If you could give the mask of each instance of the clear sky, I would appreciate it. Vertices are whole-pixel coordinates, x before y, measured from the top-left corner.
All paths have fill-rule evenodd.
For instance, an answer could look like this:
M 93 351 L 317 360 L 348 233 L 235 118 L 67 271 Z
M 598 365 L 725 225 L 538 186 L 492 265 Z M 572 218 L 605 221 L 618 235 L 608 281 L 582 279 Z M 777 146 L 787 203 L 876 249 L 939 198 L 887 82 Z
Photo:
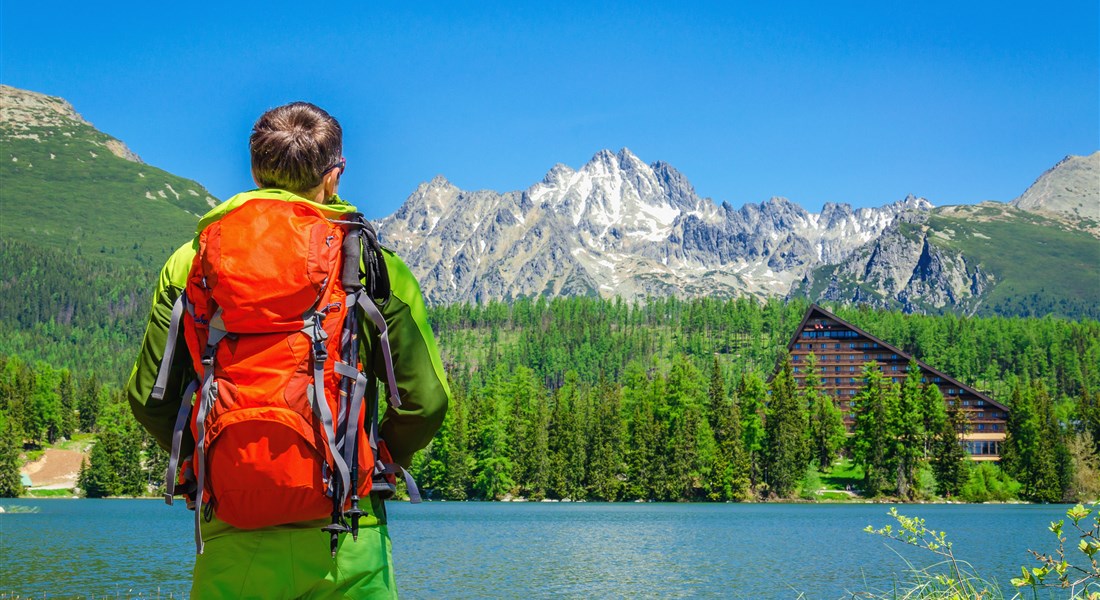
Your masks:
M 267 108 L 293 100 L 309 100 L 329 110 L 344 125 L 348 169 L 340 191 L 373 218 L 390 214 L 421 183 L 440 173 L 464 189 L 525 190 L 559 162 L 578 168 L 600 149 L 628 147 L 647 162 L 665 160 L 687 175 L 701 195 L 738 206 L 782 195 L 814 211 L 827 201 L 878 206 L 916 193 L 939 205 L 1013 199 L 1063 156 L 1100 150 L 1100 7 L 1095 0 L 1057 2 L 681 2 L 342 2 L 39 3 L 10 1 L 0 3 L 0 82 L 63 97 L 98 128 L 124 141 L 148 163 L 201 182 L 222 199 L 250 187 L 246 141 L 253 120 Z

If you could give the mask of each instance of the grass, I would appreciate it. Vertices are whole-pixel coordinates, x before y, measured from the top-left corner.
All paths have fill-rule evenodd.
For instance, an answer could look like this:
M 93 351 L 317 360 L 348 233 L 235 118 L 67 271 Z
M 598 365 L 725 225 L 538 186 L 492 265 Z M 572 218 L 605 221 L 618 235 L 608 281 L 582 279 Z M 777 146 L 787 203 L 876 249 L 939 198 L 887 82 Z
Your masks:
M 90 449 L 91 445 L 95 442 L 96 436 L 94 433 L 75 433 L 72 438 L 63 442 L 56 444 L 54 447 L 58 449 L 81 452 L 85 452 Z
M 39 140 L 9 138 L 10 132 L 0 129 L 0 139 L 4 139 L 5 155 L 0 162 L 0 202 L 3 206 L 0 233 L 4 239 L 18 240 L 67 252 L 150 269 L 157 269 L 171 251 L 192 237 L 198 215 L 210 210 L 207 199 L 211 195 L 200 185 L 145 164 L 131 162 L 113 155 L 104 145 L 111 138 L 89 126 L 75 124 L 65 127 L 32 127 L 29 132 L 39 136 Z
M 74 495 L 72 489 L 27 489 L 25 495 L 26 497 L 35 498 L 68 498 Z
M 997 278 L 997 285 L 986 295 L 982 313 L 1013 299 L 1042 297 L 1057 306 L 1063 304 L 1071 308 L 1083 302 L 1090 302 L 1096 291 L 1096 282 L 1100 280 L 1100 248 L 1095 237 L 1085 232 L 1068 230 L 1051 221 L 1019 211 L 1010 211 L 1002 218 L 991 220 L 958 218 L 935 215 L 929 219 L 929 225 L 937 230 L 952 229 L 956 234 L 949 240 L 933 238 L 936 244 L 961 252 L 966 257 L 977 262 Z
M 826 490 L 848 490 L 855 491 L 862 482 L 864 478 L 864 474 L 862 466 L 854 464 L 849 458 L 841 458 L 833 464 L 832 468 L 828 472 L 821 475 L 821 480 Z

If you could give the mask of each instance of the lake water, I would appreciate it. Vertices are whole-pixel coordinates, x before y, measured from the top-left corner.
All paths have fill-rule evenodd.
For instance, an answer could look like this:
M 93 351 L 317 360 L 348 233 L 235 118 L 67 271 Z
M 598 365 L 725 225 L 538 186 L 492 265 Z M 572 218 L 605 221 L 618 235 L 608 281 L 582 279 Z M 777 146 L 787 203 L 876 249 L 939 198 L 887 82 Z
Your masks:
M 888 505 L 731 504 L 463 503 L 434 502 L 417 505 L 390 503 L 389 514 L 398 582 L 403 598 L 794 598 L 842 598 L 858 591 L 889 589 L 893 574 L 906 571 L 905 557 L 919 567 L 934 563 L 936 557 L 862 532 L 863 527 L 889 524 Z M 0 514 L 0 598 L 21 597 L 186 598 L 194 550 L 189 511 L 151 500 L 0 500 L 0 506 L 34 506 L 37 514 Z M 1006 591 L 1022 564 L 1031 565 L 1027 548 L 1054 551 L 1048 524 L 1065 516 L 1065 505 L 902 505 L 899 513 L 925 518 L 929 528 L 946 530 L 958 557 L 968 560 L 986 578 L 996 579 Z

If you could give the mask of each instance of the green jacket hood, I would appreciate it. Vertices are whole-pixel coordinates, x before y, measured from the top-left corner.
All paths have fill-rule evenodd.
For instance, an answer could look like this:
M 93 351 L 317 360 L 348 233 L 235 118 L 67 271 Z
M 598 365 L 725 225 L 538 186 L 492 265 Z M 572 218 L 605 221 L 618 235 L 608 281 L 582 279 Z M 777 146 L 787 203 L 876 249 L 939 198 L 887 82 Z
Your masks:
M 357 208 L 335 195 L 331 202 L 323 204 L 317 203 L 288 191 L 273 188 L 257 189 L 235 195 L 212 209 L 201 218 L 196 229 L 196 235 L 202 232 L 206 227 L 220 219 L 246 202 L 253 199 L 270 199 L 305 203 L 319 210 L 329 218 L 336 218 L 342 215 L 357 212 Z

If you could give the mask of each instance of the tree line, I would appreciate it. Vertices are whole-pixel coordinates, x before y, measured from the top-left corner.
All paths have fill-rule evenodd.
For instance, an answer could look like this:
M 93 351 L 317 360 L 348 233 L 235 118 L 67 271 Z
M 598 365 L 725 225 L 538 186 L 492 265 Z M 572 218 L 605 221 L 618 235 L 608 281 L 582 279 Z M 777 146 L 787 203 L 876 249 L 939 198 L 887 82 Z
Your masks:
M 937 390 L 909 380 L 894 385 L 869 369 L 852 407 L 857 419 L 853 436 L 844 435 L 838 410 L 817 382 L 798 390 L 785 372 L 785 347 L 808 306 L 805 302 L 705 299 L 653 299 L 643 304 L 589 297 L 436 307 L 429 310 L 455 397 L 443 428 L 414 465 L 414 474 L 433 498 L 482 499 L 512 497 L 626 500 L 737 500 L 798 495 L 818 487 L 842 455 L 851 460 L 853 485 L 860 493 L 904 498 L 945 497 L 979 500 L 1016 497 L 1045 501 L 1086 497 L 1090 472 L 1100 481 L 1096 460 L 1100 430 L 1100 323 L 1086 320 L 922 316 L 854 308 L 836 308 L 838 315 L 924 359 L 928 363 L 992 394 L 1012 410 L 1001 465 L 966 461 L 948 431 L 966 431 L 966 420 L 944 403 Z M 99 438 L 80 484 L 90 495 L 143 493 L 162 479 L 164 454 L 137 426 L 118 390 L 136 351 L 137 340 L 111 358 L 120 372 L 104 383 L 100 362 L 78 342 L 68 347 L 69 365 L 25 359 L 25 353 L 0 348 L 0 468 L 10 474 L 8 456 L 91 432 Z
M 57 369 L 42 361 L 28 363 L 20 358 L 0 355 L 0 497 L 15 497 L 24 492 L 20 476 L 20 453 L 33 454 L 48 446 L 76 438 L 92 442 L 90 453 L 78 475 L 78 487 L 89 497 L 145 495 L 162 483 L 167 456 L 136 422 L 119 387 L 101 384 L 96 374 L 77 376 L 67 369 Z

